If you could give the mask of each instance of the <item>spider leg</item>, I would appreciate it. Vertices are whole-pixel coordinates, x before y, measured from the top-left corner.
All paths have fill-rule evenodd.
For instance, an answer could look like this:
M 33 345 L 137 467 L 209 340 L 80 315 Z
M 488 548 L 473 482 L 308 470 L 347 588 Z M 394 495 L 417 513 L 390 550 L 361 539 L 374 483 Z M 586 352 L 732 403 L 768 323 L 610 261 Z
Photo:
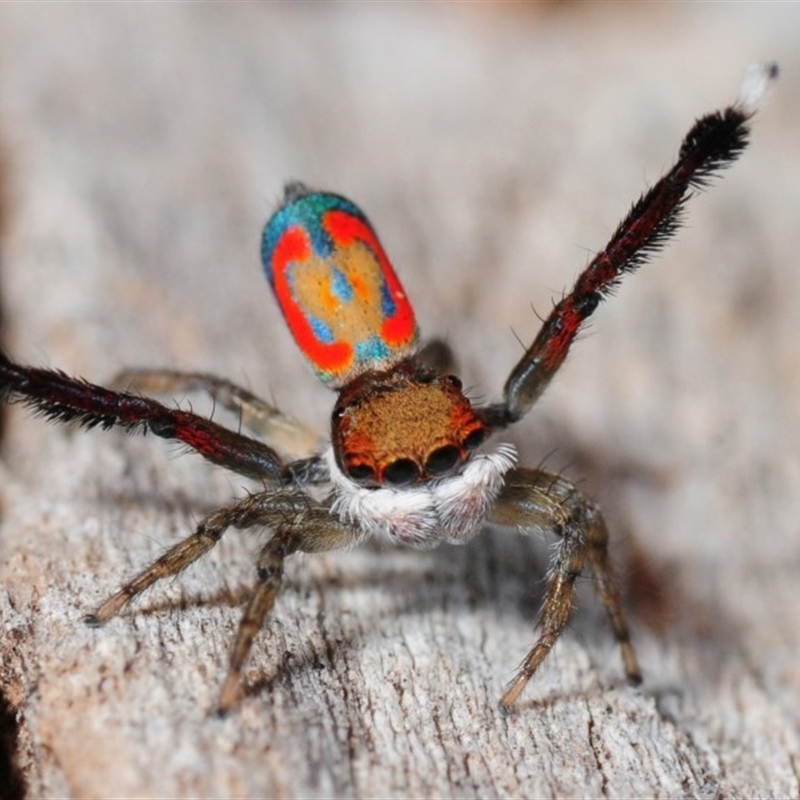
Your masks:
M 286 503 L 281 501 L 285 495 L 293 496 L 297 494 L 296 490 L 281 489 L 248 496 L 232 504 L 212 512 L 202 520 L 191 535 L 167 550 L 164 554 L 108 598 L 92 613 L 86 616 L 84 622 L 97 627 L 119 613 L 128 603 L 155 583 L 165 578 L 176 575 L 181 572 L 212 549 L 229 527 L 244 528 L 269 520 L 274 521 L 285 511 Z M 265 498 L 271 501 L 271 516 L 265 512 Z
M 281 412 L 274 406 L 245 389 L 227 380 L 207 373 L 174 371 L 165 369 L 124 370 L 112 381 L 112 387 L 123 391 L 162 395 L 174 395 L 187 392 L 204 391 L 216 402 L 239 416 L 242 424 L 267 442 L 270 446 L 293 456 L 307 455 L 320 449 L 322 440 L 314 431 L 299 421 Z
M 80 379 L 72 378 L 59 371 L 21 366 L 0 354 L 0 403 L 20 402 L 49 419 L 64 423 L 76 421 L 88 428 L 99 426 L 105 429 L 118 426 L 130 432 L 149 431 L 157 436 L 182 442 L 209 461 L 256 480 L 279 480 L 284 467 L 277 453 L 267 445 L 227 429 L 211 421 L 187 411 L 167 407 L 150 398 L 126 392 L 113 391 Z
M 258 581 L 246 606 L 240 621 L 235 641 L 231 651 L 228 671 L 221 691 L 217 709 L 217 713 L 222 716 L 237 704 L 242 692 L 241 681 L 242 670 L 251 650 L 255 637 L 262 628 L 265 620 L 273 607 L 282 583 L 284 559 L 292 552 L 291 543 L 286 541 L 285 537 L 276 535 L 261 551 L 257 564 Z
M 666 245 L 681 225 L 685 203 L 698 190 L 705 188 L 713 177 L 736 160 L 748 144 L 749 122 L 778 72 L 776 65 L 760 65 L 745 76 L 739 100 L 735 104 L 697 120 L 684 139 L 675 165 L 635 203 L 606 246 L 581 273 L 570 292 L 555 305 L 536 338 L 512 371 L 505 385 L 503 402 L 482 409 L 483 417 L 491 427 L 502 428 L 517 421 L 530 410 L 566 358 L 571 345 L 585 321 L 593 314 L 600 302 L 612 293 L 624 275 L 635 270 Z
M 416 360 L 420 362 L 425 366 L 440 374 L 454 374 L 457 370 L 457 361 L 450 345 L 442 339 L 437 338 L 427 341 L 416 354 Z
M 241 678 L 243 669 L 252 648 L 253 642 L 273 607 L 280 589 L 283 577 L 283 567 L 286 557 L 296 552 L 321 552 L 350 546 L 363 539 L 363 534 L 331 514 L 327 506 L 315 504 L 299 494 L 298 501 L 293 513 L 284 515 L 283 522 L 276 528 L 273 536 L 262 549 L 257 562 L 257 583 L 243 613 L 231 651 L 228 671 L 220 695 L 216 713 L 222 716 L 238 703 L 242 692 Z M 274 513 L 271 509 L 267 515 L 274 518 Z
M 273 607 L 281 585 L 284 559 L 295 552 L 319 552 L 343 548 L 361 541 L 365 534 L 331 515 L 328 505 L 317 503 L 294 487 L 280 487 L 252 495 L 212 513 L 200 522 L 194 533 L 175 545 L 106 600 L 83 620 L 89 625 L 98 626 L 119 613 L 130 601 L 160 580 L 177 575 L 213 548 L 228 528 L 233 527 L 242 529 L 260 526 L 271 528 L 274 533 L 261 552 L 257 562 L 258 582 L 245 608 L 231 652 L 229 667 L 220 697 L 218 712 L 223 715 L 236 703 L 240 695 L 241 674 L 256 635 Z
M 607 528 L 597 507 L 579 492 L 572 483 L 559 476 L 540 470 L 516 468 L 506 474 L 506 483 L 487 521 L 498 527 L 514 529 L 524 534 L 554 531 L 560 538 L 549 568 L 545 594 L 539 618 L 540 634 L 500 701 L 501 708 L 509 710 L 515 705 L 527 683 L 547 656 L 568 622 L 574 598 L 576 578 L 582 573 L 587 558 L 591 568 L 596 592 L 606 609 L 614 635 L 620 647 L 625 672 L 631 683 L 640 683 L 641 677 L 638 662 L 631 642 L 609 556 Z

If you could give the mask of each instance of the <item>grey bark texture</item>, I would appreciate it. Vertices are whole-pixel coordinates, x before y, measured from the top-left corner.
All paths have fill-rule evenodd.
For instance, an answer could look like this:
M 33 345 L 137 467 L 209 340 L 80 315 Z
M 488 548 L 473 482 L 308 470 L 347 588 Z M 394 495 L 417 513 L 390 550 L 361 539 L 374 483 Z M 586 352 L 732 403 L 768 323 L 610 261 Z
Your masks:
M 509 434 L 526 463 L 564 471 L 600 502 L 607 515 L 645 681 L 637 690 L 626 685 L 608 626 L 586 580 L 573 621 L 511 718 L 503 718 L 495 703 L 531 643 L 549 544 L 489 533 L 467 546 L 425 553 L 378 547 L 293 560 L 273 618 L 254 648 L 243 707 L 224 721 L 211 716 L 259 539 L 232 531 L 213 553 L 98 631 L 83 626 L 81 616 L 188 530 L 205 511 L 252 486 L 154 439 L 54 427 L 15 408 L 6 413 L 0 467 L 0 778 L 4 797 L 787 797 L 800 795 L 800 300 L 799 5 L 387 4 L 12 4 L 0 6 L 0 115 L 3 347 L 18 359 L 104 382 L 123 366 L 159 366 L 215 372 L 241 383 L 324 431 L 333 398 L 302 363 L 259 271 L 260 229 L 290 177 L 351 196 L 369 213 L 412 299 L 425 334 L 449 337 L 475 396 L 496 400 L 507 372 L 552 302 L 608 237 L 635 197 L 668 166 L 693 118 L 733 100 L 743 68 L 755 60 L 778 59 L 783 72 L 770 103 L 755 121 L 751 149 L 708 193 L 693 200 L 679 239 L 605 304 L 538 408 Z

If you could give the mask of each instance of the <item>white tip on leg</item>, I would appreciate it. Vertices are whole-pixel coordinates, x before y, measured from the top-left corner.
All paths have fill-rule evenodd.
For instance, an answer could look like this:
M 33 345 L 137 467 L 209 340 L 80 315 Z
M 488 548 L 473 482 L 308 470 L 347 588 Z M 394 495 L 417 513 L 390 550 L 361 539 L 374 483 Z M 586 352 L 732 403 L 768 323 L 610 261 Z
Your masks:
M 740 88 L 739 95 L 736 105 L 748 116 L 754 115 L 764 103 L 774 82 L 778 78 L 779 71 L 777 63 L 771 63 L 753 64 L 746 69 Z

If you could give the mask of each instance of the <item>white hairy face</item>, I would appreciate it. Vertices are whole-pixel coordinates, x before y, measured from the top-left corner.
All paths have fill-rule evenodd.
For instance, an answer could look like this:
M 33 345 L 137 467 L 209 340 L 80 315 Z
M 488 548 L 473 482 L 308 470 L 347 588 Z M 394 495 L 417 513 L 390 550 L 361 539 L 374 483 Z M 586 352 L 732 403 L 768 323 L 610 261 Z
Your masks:
M 479 532 L 487 514 L 493 505 L 503 485 L 503 476 L 516 463 L 516 451 L 510 444 L 502 444 L 493 453 L 473 455 L 458 473 L 436 481 L 400 488 L 385 487 L 371 488 L 363 487 L 347 478 L 338 467 L 331 448 L 324 457 L 329 468 L 335 494 L 332 511 L 343 520 L 363 533 L 363 538 L 373 535 L 379 535 L 393 542 L 420 548 L 432 548 L 443 542 L 462 544 Z

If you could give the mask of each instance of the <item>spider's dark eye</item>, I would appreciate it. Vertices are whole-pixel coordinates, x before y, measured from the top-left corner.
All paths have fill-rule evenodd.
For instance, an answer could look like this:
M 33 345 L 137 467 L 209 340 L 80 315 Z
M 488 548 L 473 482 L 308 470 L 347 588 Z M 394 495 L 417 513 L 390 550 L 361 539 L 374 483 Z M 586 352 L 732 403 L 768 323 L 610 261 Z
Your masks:
M 484 429 L 478 428 L 470 433 L 465 439 L 463 443 L 465 448 L 468 450 L 473 450 L 479 446 L 483 442 L 485 435 Z
M 419 476 L 419 469 L 417 465 L 413 460 L 405 458 L 400 458 L 388 464 L 383 473 L 384 480 L 389 483 L 395 486 L 400 486 L 409 484 L 416 480 Z
M 347 468 L 348 475 L 351 479 L 358 482 L 369 480 L 374 478 L 374 470 L 368 464 L 356 464 Z
M 462 390 L 463 386 L 461 379 L 454 375 L 447 375 L 446 379 L 450 386 L 458 390 Z
M 426 469 L 433 475 L 440 476 L 449 472 L 459 463 L 461 456 L 459 449 L 453 445 L 446 445 L 431 452 L 426 462 Z

